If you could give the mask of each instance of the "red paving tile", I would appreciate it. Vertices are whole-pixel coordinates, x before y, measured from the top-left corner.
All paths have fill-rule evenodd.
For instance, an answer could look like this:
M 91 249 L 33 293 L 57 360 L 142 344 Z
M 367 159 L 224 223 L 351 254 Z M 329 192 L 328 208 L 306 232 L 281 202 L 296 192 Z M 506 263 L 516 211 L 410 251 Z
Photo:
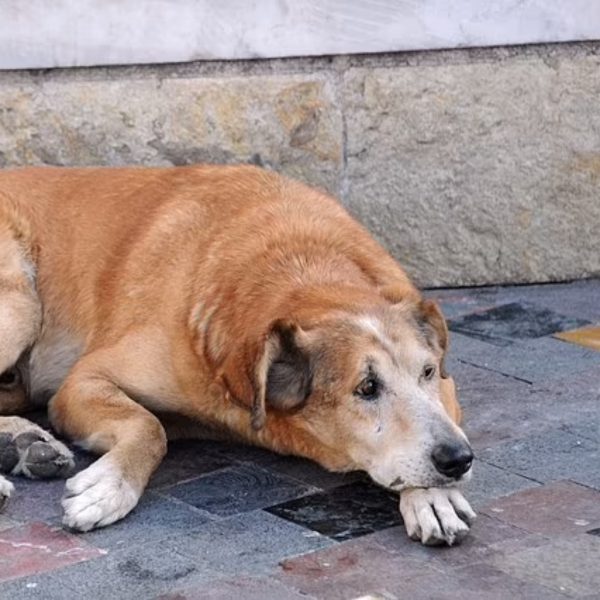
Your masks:
M 287 586 L 297 590 L 302 594 L 314 595 L 329 600 L 345 600 L 365 594 L 392 594 L 404 592 L 407 581 L 429 575 L 437 572 L 435 568 L 413 557 L 388 551 L 368 536 L 323 550 L 295 558 L 283 561 L 277 578 Z
M 509 524 L 533 533 L 545 535 L 566 535 L 583 533 L 588 530 L 600 526 L 600 492 L 568 481 L 560 481 L 535 488 L 525 490 L 490 502 L 481 512 Z
M 84 542 L 79 538 L 66 532 L 59 528 L 51 527 L 43 523 L 33 523 L 26 525 L 6 530 L 0 532 L 0 582 L 50 571 L 80 562 L 92 559 L 105 554 L 105 551 L 95 548 Z

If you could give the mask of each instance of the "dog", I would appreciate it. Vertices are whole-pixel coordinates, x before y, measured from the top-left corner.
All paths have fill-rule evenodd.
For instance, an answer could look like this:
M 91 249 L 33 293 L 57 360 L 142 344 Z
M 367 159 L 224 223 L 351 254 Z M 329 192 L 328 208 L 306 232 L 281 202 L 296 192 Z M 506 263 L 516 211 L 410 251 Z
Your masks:
M 424 299 L 395 260 L 336 201 L 324 193 L 255 166 L 198 166 L 167 168 L 31 168 L 0 171 L 0 415 L 0 433 L 14 453 L 12 472 L 33 476 L 66 474 L 74 464 L 67 448 L 17 415 L 47 404 L 51 424 L 57 432 L 101 457 L 66 482 L 63 525 L 79 532 L 105 526 L 126 516 L 135 506 L 167 450 L 167 440 L 188 437 L 237 440 L 285 454 L 304 456 L 333 471 L 364 470 L 380 485 L 400 493 L 400 510 L 409 536 L 426 544 L 453 544 L 464 538 L 475 515 L 458 487 L 471 476 L 473 455 L 463 430 L 453 382 L 444 369 L 449 333 L 437 303 Z M 0 490 L 5 497 L 12 491 L 3 479 Z

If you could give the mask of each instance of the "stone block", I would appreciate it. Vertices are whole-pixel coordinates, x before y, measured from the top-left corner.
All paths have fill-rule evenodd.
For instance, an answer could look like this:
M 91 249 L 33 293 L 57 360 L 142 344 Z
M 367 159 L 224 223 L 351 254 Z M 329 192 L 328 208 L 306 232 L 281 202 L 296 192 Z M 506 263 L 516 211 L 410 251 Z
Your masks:
M 564 479 L 568 479 L 600 490 L 600 473 L 597 468 L 600 463 L 600 446 L 595 442 L 559 429 L 550 429 L 539 434 L 530 436 L 523 439 L 510 441 L 478 452 L 480 459 L 499 467 L 535 480 L 539 482 L 549 482 Z
M 600 584 L 600 571 L 597 566 L 600 562 L 600 539 L 590 534 L 565 538 L 557 538 L 540 547 L 523 549 L 519 551 L 508 552 L 494 557 L 491 563 L 497 568 L 519 579 L 546 587 L 572 597 L 597 594 Z
M 141 70 L 132 78 L 87 76 L 83 74 L 62 78 L 49 77 L 38 81 L 23 80 L 17 85 L 0 85 L 0 167 L 39 164 L 66 165 L 176 165 L 204 162 L 222 163 L 249 162 L 274 167 L 289 175 L 328 189 L 334 193 L 339 192 L 342 161 L 342 120 L 332 83 L 317 75 L 280 75 L 245 77 L 171 77 L 166 73 L 157 74 Z
M 189 558 L 194 561 L 198 569 L 211 570 L 222 576 L 239 576 L 250 575 L 254 576 L 273 571 L 278 563 L 284 559 L 320 549 L 335 543 L 325 537 L 263 511 L 256 511 L 206 525 L 200 530 L 187 535 L 177 536 L 163 542 L 160 549 L 164 553 L 175 553 Z
M 484 513 L 490 515 L 511 525 L 531 532 L 548 536 L 580 534 L 600 525 L 600 492 L 565 480 L 516 493 L 504 498 L 495 499 L 482 509 Z
M 431 61 L 421 65 L 355 67 L 346 72 L 343 82 L 347 131 L 348 206 L 400 260 L 420 283 L 430 285 L 546 281 L 589 276 L 600 273 L 600 255 L 594 242 L 596 225 L 600 220 L 598 193 L 600 114 L 595 100 L 600 92 L 600 58 L 586 54 L 555 55 L 552 60 L 530 55 L 527 59 Z

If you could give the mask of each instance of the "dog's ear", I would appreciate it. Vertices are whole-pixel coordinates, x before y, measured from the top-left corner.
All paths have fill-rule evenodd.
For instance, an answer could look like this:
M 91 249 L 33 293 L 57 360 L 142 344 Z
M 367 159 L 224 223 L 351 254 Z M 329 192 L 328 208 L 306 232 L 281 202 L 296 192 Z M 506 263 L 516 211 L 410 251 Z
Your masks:
M 312 392 L 312 374 L 309 354 L 306 348 L 306 334 L 297 324 L 284 320 L 275 320 L 258 340 L 247 340 L 241 343 L 237 352 L 226 360 L 221 371 L 221 379 L 234 399 L 250 408 L 252 412 L 252 426 L 258 430 L 265 425 L 267 407 L 282 411 L 292 410 L 300 406 Z
M 447 379 L 448 375 L 445 369 L 445 358 L 448 348 L 448 330 L 446 321 L 438 305 L 435 301 L 427 299 L 428 300 L 421 300 L 417 305 L 417 320 L 418 324 L 425 336 L 426 341 L 433 350 L 441 355 L 440 362 L 440 376 Z

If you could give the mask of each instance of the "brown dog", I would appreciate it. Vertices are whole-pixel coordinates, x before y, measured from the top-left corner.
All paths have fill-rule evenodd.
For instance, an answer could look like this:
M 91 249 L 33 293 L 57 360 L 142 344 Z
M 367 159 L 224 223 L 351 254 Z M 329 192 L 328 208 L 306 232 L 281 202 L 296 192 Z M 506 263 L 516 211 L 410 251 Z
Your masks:
M 436 304 L 422 299 L 398 264 L 330 196 L 255 167 L 199 166 L 167 169 L 29 169 L 0 172 L 0 369 L 13 385 L 0 389 L 0 414 L 14 414 L 51 399 L 48 410 L 55 429 L 103 457 L 68 481 L 63 505 L 65 525 L 83 531 L 113 523 L 132 510 L 166 451 L 167 438 L 189 436 L 228 437 L 312 459 L 334 471 L 364 469 L 376 482 L 401 493 L 400 507 L 408 533 L 426 543 L 453 543 L 464 535 L 474 514 L 455 485 L 469 477 L 473 453 L 458 425 L 460 415 L 452 380 L 443 372 L 448 330 Z M 23 385 L 14 385 L 13 373 L 21 373 Z

